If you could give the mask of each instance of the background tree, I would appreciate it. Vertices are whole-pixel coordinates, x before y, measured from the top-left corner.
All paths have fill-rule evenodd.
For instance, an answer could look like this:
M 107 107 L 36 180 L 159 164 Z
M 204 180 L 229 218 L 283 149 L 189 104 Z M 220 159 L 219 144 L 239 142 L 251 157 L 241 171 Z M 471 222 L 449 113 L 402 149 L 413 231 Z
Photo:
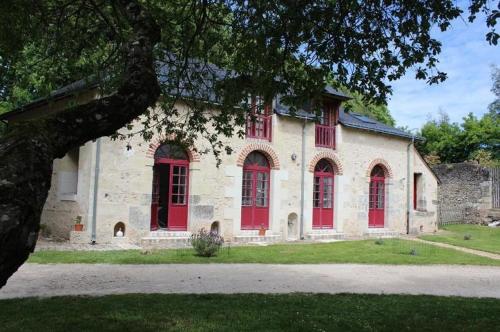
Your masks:
M 496 100 L 489 105 L 489 111 L 479 118 L 471 113 L 464 117 L 461 124 L 455 123 L 451 123 L 448 115 L 444 112 L 440 112 L 440 118 L 436 120 L 432 119 L 423 125 L 421 131 L 421 135 L 426 140 L 417 144 L 419 151 L 429 158 L 433 155 L 434 161 L 438 160 L 445 163 L 452 163 L 461 162 L 469 160 L 475 160 L 486 166 L 493 166 L 500 165 L 500 71 L 494 67 L 492 75 L 493 81 L 493 86 L 492 90 L 496 96 Z
M 327 81 L 332 80 L 352 91 L 362 93 L 381 103 L 391 91 L 390 81 L 398 79 L 410 68 L 416 68 L 416 78 L 435 84 L 447 77 L 435 67 L 441 44 L 429 34 L 434 27 L 444 31 L 463 11 L 451 0 L 394 1 L 315 1 L 171 0 L 3 0 L 0 4 L 0 79 L 0 101 L 15 106 L 38 97 L 48 97 L 51 89 L 82 79 L 97 86 L 103 97 L 81 104 L 73 104 L 63 112 L 11 125 L 0 141 L 0 287 L 26 259 L 36 244 L 40 215 L 50 187 L 53 159 L 62 157 L 69 150 L 101 136 L 112 136 L 126 139 L 128 135 L 140 134 L 147 140 L 156 132 L 176 134 L 179 139 L 189 145 L 198 136 L 206 136 L 217 156 L 223 149 L 221 137 L 242 133 L 238 126 L 244 124 L 248 106 L 241 102 L 250 94 L 268 97 L 279 95 L 293 108 L 319 96 Z M 490 29 L 486 37 L 494 45 L 499 35 L 493 29 L 500 12 L 485 0 L 471 0 L 468 10 L 471 22 L 480 11 L 485 11 Z M 189 103 L 189 114 L 180 118 L 174 104 L 180 97 Z M 219 110 L 216 114 L 206 111 L 215 101 Z M 139 126 L 135 129 L 129 124 L 140 116 Z M 118 132 L 125 124 L 131 129 L 128 133 Z
M 390 126 L 395 126 L 396 123 L 389 110 L 386 103 L 378 102 L 378 103 L 364 97 L 360 94 L 355 92 L 351 93 L 347 92 L 353 99 L 349 100 L 344 104 L 346 109 L 348 111 L 368 116 L 372 118 Z

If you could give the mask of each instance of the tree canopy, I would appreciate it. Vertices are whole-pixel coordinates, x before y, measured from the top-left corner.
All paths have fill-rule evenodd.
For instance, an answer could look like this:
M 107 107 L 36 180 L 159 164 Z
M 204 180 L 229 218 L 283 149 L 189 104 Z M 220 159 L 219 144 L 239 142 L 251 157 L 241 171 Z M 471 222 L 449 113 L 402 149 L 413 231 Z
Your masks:
M 443 31 L 464 11 L 453 1 L 303 1 L 279 2 L 233 0 L 229 1 L 143 0 L 138 2 L 162 27 L 161 38 L 155 47 L 156 69 L 162 94 L 163 112 L 147 112 L 139 130 L 132 130 L 127 134 L 138 133 L 148 139 L 156 132 L 174 133 L 188 142 L 200 134 L 208 138 L 216 151 L 222 146 L 208 128 L 214 127 L 224 135 L 243 134 L 235 131 L 235 124 L 243 124 L 246 107 L 235 109 L 249 93 L 270 96 L 281 95 L 290 105 L 299 107 L 308 99 L 317 98 L 328 81 L 352 90 L 355 99 L 348 104 L 354 111 L 366 114 L 388 124 L 395 124 L 384 103 L 386 96 L 391 93 L 390 82 L 399 78 L 410 68 L 416 68 L 416 78 L 425 80 L 431 84 L 444 80 L 447 76 L 437 68 L 441 43 L 430 35 L 433 26 Z M 4 0 L 0 6 L 0 20 L 10 27 L 9 33 L 0 34 L 0 99 L 8 109 L 46 95 L 56 88 L 83 78 L 99 82 L 100 88 L 110 92 L 119 85 L 123 69 L 123 52 L 121 48 L 131 30 L 119 9 L 119 1 L 69 0 Z M 488 6 L 488 1 L 472 0 L 468 9 L 470 21 L 481 11 L 486 12 L 491 30 L 486 37 L 493 45 L 498 41 L 494 26 L 498 11 Z M 191 101 L 189 117 L 179 122 L 174 104 L 181 97 Z M 208 84 L 213 90 L 221 112 L 217 117 L 206 114 L 207 101 L 215 97 L 206 91 Z M 371 98 L 369 102 L 361 102 L 361 95 Z
M 348 92 L 352 99 L 346 102 L 345 105 L 346 110 L 371 117 L 372 118 L 390 126 L 395 126 L 396 123 L 390 112 L 390 111 L 385 103 L 379 103 L 372 101 L 369 99 L 356 92 L 352 93 Z

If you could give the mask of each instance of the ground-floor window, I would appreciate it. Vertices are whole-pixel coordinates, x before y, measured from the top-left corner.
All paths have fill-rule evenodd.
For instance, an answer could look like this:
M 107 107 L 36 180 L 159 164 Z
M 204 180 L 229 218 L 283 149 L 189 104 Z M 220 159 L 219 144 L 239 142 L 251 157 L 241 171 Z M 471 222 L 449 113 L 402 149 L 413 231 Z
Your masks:
M 422 174 L 420 173 L 414 173 L 413 184 L 413 209 L 415 210 L 422 209 L 422 205 L 421 207 L 419 203 L 419 198 L 421 194 L 422 186 Z

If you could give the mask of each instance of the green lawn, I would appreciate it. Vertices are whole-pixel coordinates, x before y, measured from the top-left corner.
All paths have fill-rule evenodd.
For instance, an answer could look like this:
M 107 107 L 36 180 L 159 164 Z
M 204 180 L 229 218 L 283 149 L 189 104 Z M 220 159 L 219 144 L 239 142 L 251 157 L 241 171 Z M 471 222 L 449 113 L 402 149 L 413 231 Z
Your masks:
M 440 228 L 444 231 L 441 234 L 421 236 L 422 239 L 432 241 L 439 242 L 475 249 L 496 253 L 500 253 L 500 228 L 493 228 L 485 226 L 475 225 L 450 225 Z M 467 234 L 471 235 L 471 240 L 465 240 L 463 236 Z
M 29 262 L 34 263 L 89 263 L 132 264 L 198 263 L 277 263 L 282 264 L 305 263 L 355 263 L 378 264 L 455 264 L 500 265 L 500 260 L 494 260 L 460 252 L 455 250 L 439 248 L 435 246 L 412 241 L 396 239 L 384 240 L 383 245 L 377 245 L 374 240 L 337 242 L 333 243 L 307 244 L 282 244 L 263 247 L 255 246 L 241 246 L 222 249 L 217 257 L 209 258 L 195 256 L 193 249 L 167 250 L 157 250 L 145 255 L 139 250 L 107 251 L 40 251 L 31 255 Z M 411 255 L 412 248 L 416 251 L 416 255 Z
M 170 295 L 151 294 L 147 295 L 122 295 L 98 297 L 60 297 L 40 299 L 32 298 L 0 301 L 0 328 L 2 332 L 15 331 L 94 331 L 267 331 L 433 331 L 497 331 L 500 324 L 500 300 L 451 297 L 386 295 L 355 295 L 351 294 L 331 295 L 292 294 L 288 295 L 241 294 L 235 295 Z

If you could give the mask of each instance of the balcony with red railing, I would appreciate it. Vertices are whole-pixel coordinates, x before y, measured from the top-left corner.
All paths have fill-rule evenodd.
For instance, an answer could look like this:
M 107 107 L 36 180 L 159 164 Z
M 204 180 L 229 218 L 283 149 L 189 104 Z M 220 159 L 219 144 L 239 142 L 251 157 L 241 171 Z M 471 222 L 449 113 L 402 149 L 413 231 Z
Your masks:
M 272 115 L 266 115 L 256 114 L 248 118 L 246 128 L 246 137 L 249 138 L 263 139 L 266 140 L 271 141 L 272 133 Z
M 335 127 L 324 125 L 316 124 L 315 131 L 315 145 L 318 147 L 323 147 L 335 149 Z

